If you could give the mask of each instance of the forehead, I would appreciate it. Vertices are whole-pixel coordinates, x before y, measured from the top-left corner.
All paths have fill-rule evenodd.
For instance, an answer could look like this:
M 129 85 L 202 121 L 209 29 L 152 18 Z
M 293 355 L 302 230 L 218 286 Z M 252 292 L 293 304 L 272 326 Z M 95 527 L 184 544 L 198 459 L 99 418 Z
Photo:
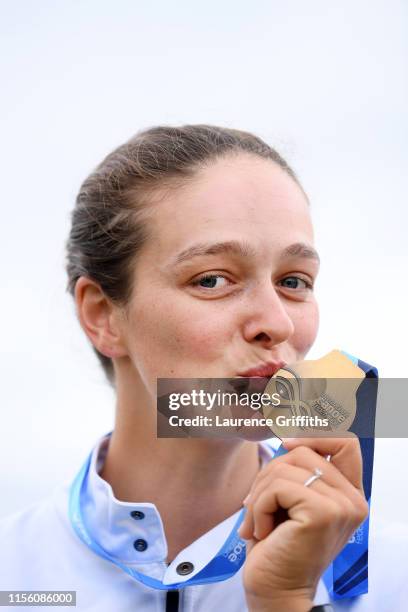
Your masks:
M 313 232 L 307 200 L 302 190 L 290 176 L 274 162 L 252 156 L 244 155 L 220 159 L 197 172 L 191 180 L 183 186 L 169 191 L 153 205 L 150 226 L 153 239 L 149 245 L 155 248 L 156 257 L 172 256 L 177 251 L 206 240 L 246 240 L 258 247 L 260 252 L 270 248 L 281 249 L 293 242 L 313 242 Z

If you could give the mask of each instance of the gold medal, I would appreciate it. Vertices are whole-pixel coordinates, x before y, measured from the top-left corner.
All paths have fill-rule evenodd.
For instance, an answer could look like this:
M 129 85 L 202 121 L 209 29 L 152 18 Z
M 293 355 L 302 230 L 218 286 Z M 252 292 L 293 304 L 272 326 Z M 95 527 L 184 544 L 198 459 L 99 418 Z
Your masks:
M 277 393 L 282 400 L 278 406 L 265 406 L 262 410 L 265 417 L 273 419 L 272 433 L 280 438 L 289 437 L 301 437 L 337 434 L 347 432 L 355 419 L 357 402 L 356 394 L 361 383 L 365 378 L 365 373 L 347 357 L 338 350 L 334 350 L 320 359 L 295 362 L 280 369 L 268 382 L 264 392 L 271 397 Z

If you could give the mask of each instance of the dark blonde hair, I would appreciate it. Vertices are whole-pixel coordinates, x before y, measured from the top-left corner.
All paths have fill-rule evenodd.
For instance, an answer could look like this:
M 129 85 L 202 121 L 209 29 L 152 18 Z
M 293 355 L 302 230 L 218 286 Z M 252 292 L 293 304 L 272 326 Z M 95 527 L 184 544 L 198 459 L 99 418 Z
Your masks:
M 147 220 L 149 199 L 155 191 L 165 188 L 177 188 L 192 179 L 197 171 L 220 157 L 243 153 L 251 154 L 275 162 L 299 185 L 296 175 L 283 158 L 260 138 L 248 132 L 208 125 L 187 125 L 179 127 L 159 126 L 142 131 L 108 155 L 83 183 L 78 194 L 72 216 L 72 224 L 67 244 L 67 261 L 66 268 L 68 276 L 67 290 L 74 296 L 76 282 L 80 276 L 85 276 L 98 283 L 105 295 L 116 304 L 126 306 L 132 293 L 132 266 L 139 251 L 149 237 Z M 114 373 L 112 361 L 93 347 L 102 365 L 109 382 L 114 386 Z

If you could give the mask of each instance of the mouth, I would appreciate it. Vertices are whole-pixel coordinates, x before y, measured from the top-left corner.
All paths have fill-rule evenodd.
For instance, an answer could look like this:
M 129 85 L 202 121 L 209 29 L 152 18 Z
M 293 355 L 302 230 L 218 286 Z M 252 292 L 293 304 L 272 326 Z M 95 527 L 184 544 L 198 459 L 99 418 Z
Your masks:
M 239 372 L 236 377 L 270 377 L 274 375 L 278 370 L 284 367 L 286 363 L 282 361 L 277 362 L 269 362 L 261 364 L 243 372 Z

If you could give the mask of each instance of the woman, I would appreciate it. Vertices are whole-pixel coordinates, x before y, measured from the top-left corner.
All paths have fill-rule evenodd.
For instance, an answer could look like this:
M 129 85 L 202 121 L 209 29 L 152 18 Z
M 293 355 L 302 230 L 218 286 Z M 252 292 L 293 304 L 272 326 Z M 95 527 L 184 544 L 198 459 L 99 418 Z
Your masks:
M 361 455 L 356 440 L 287 440 L 287 454 L 270 461 L 273 453 L 267 444 L 238 439 L 156 438 L 156 379 L 161 378 L 230 377 L 255 375 L 266 364 L 269 377 L 283 365 L 303 359 L 316 339 L 319 312 L 312 289 L 319 269 L 308 200 L 293 171 L 275 151 L 252 134 L 204 125 L 177 128 L 159 127 L 144 131 L 109 155 L 81 186 L 72 218 L 72 227 L 67 247 L 69 288 L 76 301 L 78 318 L 116 392 L 116 416 L 114 432 L 100 440 L 73 486 L 56 491 L 53 498 L 3 523 L 2 534 L 18 533 L 23 542 L 51 535 L 46 554 L 28 547 L 23 557 L 15 551 L 1 588 L 76 590 L 79 610 L 213 610 L 222 605 L 226 611 L 306 611 L 329 600 L 320 576 L 368 513 L 361 483 Z M 247 512 L 239 533 L 247 542 L 246 562 L 226 579 L 216 569 L 219 552 L 230 535 L 244 502 Z M 352 610 L 372 610 L 373 600 L 361 597 Z M 283 522 L 273 523 L 281 510 L 288 512 Z M 215 558 L 213 574 L 205 577 L 206 569 Z M 323 474 L 309 481 L 317 467 Z

